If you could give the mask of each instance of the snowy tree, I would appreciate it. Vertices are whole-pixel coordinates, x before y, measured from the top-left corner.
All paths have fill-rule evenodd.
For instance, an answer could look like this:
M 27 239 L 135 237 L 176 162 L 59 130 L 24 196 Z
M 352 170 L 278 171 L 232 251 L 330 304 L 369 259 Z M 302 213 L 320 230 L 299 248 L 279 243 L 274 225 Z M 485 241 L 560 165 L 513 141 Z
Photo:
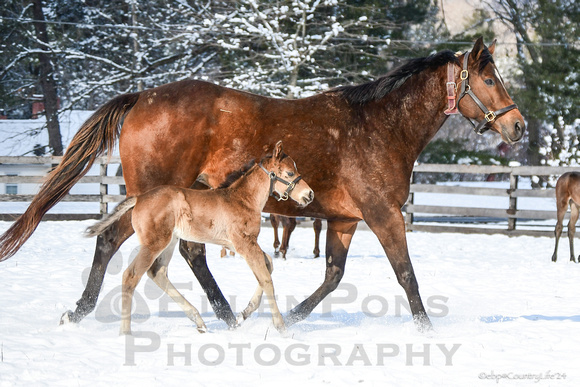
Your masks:
M 494 15 L 512 30 L 518 44 L 518 67 L 513 75 L 516 80 L 522 87 L 513 94 L 520 102 L 520 108 L 527 119 L 528 143 L 528 163 L 535 165 L 543 163 L 556 164 L 567 164 L 577 159 L 578 126 L 577 122 L 580 115 L 580 96 L 578 92 L 580 79 L 580 31 L 577 27 L 580 23 L 580 4 L 573 0 L 491 0 L 488 4 Z

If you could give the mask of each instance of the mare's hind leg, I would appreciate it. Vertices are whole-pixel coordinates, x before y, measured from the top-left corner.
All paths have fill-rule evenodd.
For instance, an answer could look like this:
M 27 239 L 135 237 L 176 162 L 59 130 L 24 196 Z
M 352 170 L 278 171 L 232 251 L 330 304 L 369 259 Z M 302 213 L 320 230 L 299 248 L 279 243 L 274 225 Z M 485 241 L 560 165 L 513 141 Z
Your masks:
M 555 247 L 554 252 L 552 257 L 552 261 L 555 262 L 557 261 L 557 253 L 559 242 L 560 237 L 563 230 L 563 221 L 568 205 L 568 200 L 561 200 L 557 201 L 557 222 L 555 228 Z
M 571 201 L 570 205 L 571 209 L 571 213 L 570 218 L 568 225 L 568 234 L 570 249 L 570 261 L 576 262 L 574 251 L 574 239 L 576 228 L 576 223 L 578 219 L 579 215 L 579 208 L 577 204 Z
M 269 303 L 271 310 L 273 323 L 277 330 L 281 332 L 285 331 L 285 325 L 282 317 L 277 305 L 274 292 L 273 282 L 264 258 L 264 253 L 255 240 L 250 241 L 246 238 L 242 237 L 238 240 L 232 240 L 236 251 L 243 256 L 253 272 Z
M 94 310 L 100 292 L 107 267 L 112 257 L 126 239 L 130 237 L 134 232 L 131 223 L 131 211 L 120 218 L 118 222 L 114 223 L 100 235 L 97 238 L 96 247 L 91 270 L 86 287 L 81 297 L 77 302 L 76 310 L 73 312 L 69 310 L 62 315 L 60 324 L 71 322 L 77 323 Z
M 216 282 L 207 265 L 205 247 L 205 245 L 197 243 L 180 240 L 179 251 L 189 265 L 204 291 L 217 317 L 226 322 L 230 328 L 235 328 L 237 324 L 236 319 L 229 304 L 226 300 Z
M 181 307 L 189 319 L 196 323 L 198 331 L 202 333 L 208 332 L 206 326 L 197 309 L 183 297 L 183 296 L 168 279 L 168 265 L 171 260 L 175 246 L 177 242 L 177 238 L 173 238 L 172 242 L 169 245 L 154 262 L 147 272 L 148 276 L 167 294 Z
M 259 284 L 256 290 L 248 305 L 238 316 L 237 320 L 238 324 L 245 320 L 259 307 L 263 293 L 262 287 Z M 272 258 L 268 254 L 264 253 L 264 257 L 265 263 L 270 274 L 272 274 L 273 270 L 273 265 Z

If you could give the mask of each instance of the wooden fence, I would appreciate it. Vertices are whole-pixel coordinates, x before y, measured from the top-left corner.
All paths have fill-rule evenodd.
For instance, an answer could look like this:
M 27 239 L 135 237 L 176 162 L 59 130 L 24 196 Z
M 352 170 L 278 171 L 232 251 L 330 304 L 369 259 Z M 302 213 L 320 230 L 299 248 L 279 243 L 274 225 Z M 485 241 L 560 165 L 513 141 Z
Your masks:
M 119 164 L 121 159 L 117 156 L 113 156 L 109 158 L 103 157 L 96 160 L 95 164 L 99 170 L 99 175 L 89 175 L 82 177 L 78 184 L 92 183 L 93 184 L 99 184 L 99 194 L 72 194 L 66 195 L 61 202 L 88 202 L 99 203 L 99 213 L 85 214 L 58 214 L 54 213 L 45 215 L 42 220 L 71 220 L 100 219 L 102 215 L 108 212 L 108 203 L 119 202 L 124 199 L 124 195 L 109 195 L 109 185 L 123 185 L 124 181 L 122 176 L 107 176 L 107 164 Z M 62 157 L 39 157 L 25 156 L 21 157 L 5 156 L 0 156 L 0 165 L 4 164 L 13 166 L 16 165 L 45 165 L 49 167 L 57 164 L 61 161 Z M 45 180 L 45 176 L 30 176 L 22 175 L 12 176 L 0 175 L 0 183 L 11 184 L 40 184 Z M 30 202 L 35 195 L 11 194 L 0 194 L 0 202 Z M 0 220 L 13 220 L 21 214 L 12 213 L 0 213 Z
M 455 165 L 423 164 L 414 168 L 410 197 L 405 209 L 406 217 L 407 231 L 448 232 L 475 233 L 494 234 L 498 233 L 512 235 L 553 236 L 553 229 L 536 230 L 522 227 L 518 228 L 518 224 L 523 221 L 538 220 L 556 220 L 555 201 L 552 209 L 539 208 L 531 209 L 518 209 L 518 200 L 522 198 L 555 198 L 555 189 L 551 188 L 543 189 L 521 189 L 519 184 L 522 177 L 530 178 L 534 176 L 558 176 L 575 168 L 567 167 L 540 167 L 522 166 L 516 167 L 496 166 Z M 438 173 L 470 175 L 509 175 L 509 188 L 472 187 L 456 185 L 416 184 L 417 176 L 421 173 Z M 457 194 L 462 195 L 503 197 L 508 199 L 506 208 L 462 207 L 452 205 L 438 206 L 414 204 L 417 193 Z M 445 222 L 445 218 L 455 220 L 466 217 L 475 218 L 474 223 L 480 224 L 467 226 L 451 222 Z M 432 222 L 418 222 L 416 214 L 430 214 L 431 218 L 437 219 L 437 225 Z M 505 222 L 505 227 L 497 226 Z M 444 201 L 452 203 L 452 199 Z M 494 223 L 495 227 L 487 226 Z
M 533 220 L 552 220 L 557 217 L 554 209 L 537 208 L 532 210 L 518 208 L 518 198 L 554 198 L 555 194 L 554 189 L 523 189 L 518 187 L 521 177 L 542 176 L 557 176 L 574 169 L 567 167 L 527 167 L 456 165 L 423 164 L 415 166 L 409 199 L 404 209 L 408 231 L 449 232 L 519 235 L 553 236 L 553 230 L 534 230 L 518 227 L 519 222 Z M 111 176 L 107 174 L 107 163 L 120 164 L 120 157 L 98 158 L 96 164 L 99 170 L 98 175 L 84 176 L 79 183 L 88 183 L 99 184 L 99 194 L 69 194 L 62 201 L 67 202 L 99 202 L 100 213 L 86 214 L 46 214 L 43 220 L 74 220 L 99 218 L 108 211 L 108 204 L 121 201 L 125 196 L 109 194 L 109 185 L 124 185 L 122 176 Z M 433 184 L 417 184 L 420 174 L 429 174 L 491 175 L 509 177 L 509 188 L 496 188 Z M 508 198 L 506 208 L 465 207 L 453 206 L 453 199 L 445 200 L 446 205 L 423 205 L 415 203 L 416 194 L 433 193 L 445 195 L 493 196 Z M 0 165 L 33 164 L 54 165 L 61 161 L 60 157 L 0 157 Z M 20 176 L 0 176 L 0 183 L 16 184 L 31 183 L 40 184 L 44 181 L 44 176 Z M 0 194 L 0 202 L 30 202 L 34 195 L 18 195 Z M 0 213 L 0 220 L 12 220 L 20 214 Z

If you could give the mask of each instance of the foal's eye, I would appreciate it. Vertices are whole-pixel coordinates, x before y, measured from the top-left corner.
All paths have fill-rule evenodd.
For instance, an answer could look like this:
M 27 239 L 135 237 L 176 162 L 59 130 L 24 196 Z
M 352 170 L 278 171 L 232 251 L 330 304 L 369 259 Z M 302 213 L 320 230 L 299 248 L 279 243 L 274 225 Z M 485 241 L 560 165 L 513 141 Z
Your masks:
M 494 80 L 490 78 L 484 80 L 485 84 L 489 86 L 494 86 L 495 84 Z
M 293 172 L 287 172 L 287 176 L 292 177 L 296 174 Z

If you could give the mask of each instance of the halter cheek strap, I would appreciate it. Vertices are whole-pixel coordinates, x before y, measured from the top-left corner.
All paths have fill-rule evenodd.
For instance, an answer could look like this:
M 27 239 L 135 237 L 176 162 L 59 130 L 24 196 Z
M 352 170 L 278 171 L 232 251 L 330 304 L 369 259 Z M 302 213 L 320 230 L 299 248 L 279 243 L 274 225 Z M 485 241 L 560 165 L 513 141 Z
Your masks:
M 494 122 L 497 117 L 517 107 L 516 103 L 494 111 L 489 110 L 473 92 L 469 84 L 468 59 L 470 52 L 464 53 L 463 68 L 460 74 L 461 91 L 459 96 L 456 101 L 457 86 L 455 82 L 455 66 L 452 62 L 448 63 L 448 75 L 447 90 L 448 108 L 444 113 L 448 115 L 453 114 L 460 114 L 468 120 L 473 127 L 475 132 L 480 135 L 491 128 L 487 124 Z M 460 101 L 465 95 L 469 95 L 484 114 L 484 120 L 480 121 L 477 126 L 473 123 L 471 119 L 459 111 L 458 106 Z
M 289 182 L 277 176 L 275 172 L 269 171 L 260 163 L 259 165 L 262 170 L 269 176 L 270 180 L 269 196 L 273 196 L 279 201 L 284 201 L 288 200 L 290 194 L 295 187 L 297 182 L 303 178 L 300 175 L 291 182 Z M 274 196 L 274 185 L 276 181 L 286 184 L 287 187 L 283 195 L 278 197 Z

